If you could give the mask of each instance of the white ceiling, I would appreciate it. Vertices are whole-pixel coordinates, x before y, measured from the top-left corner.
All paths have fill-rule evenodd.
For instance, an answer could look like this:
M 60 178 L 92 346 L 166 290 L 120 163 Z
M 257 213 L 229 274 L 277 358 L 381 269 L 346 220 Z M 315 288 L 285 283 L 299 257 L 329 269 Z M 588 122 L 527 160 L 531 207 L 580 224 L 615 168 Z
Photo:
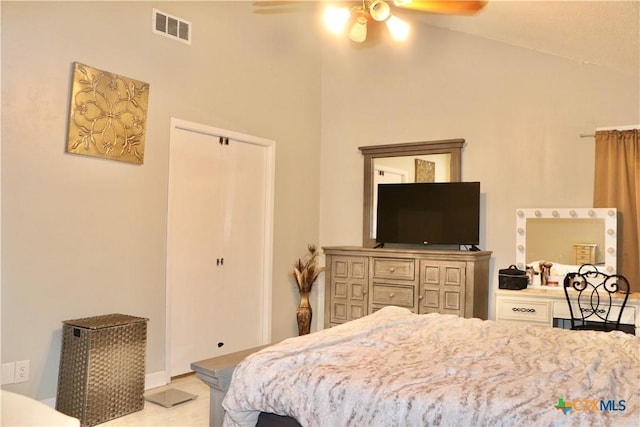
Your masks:
M 639 75 L 640 71 L 640 0 L 556 1 L 490 0 L 483 10 L 473 16 L 447 16 L 412 13 L 404 16 L 409 20 L 418 19 L 431 25 L 471 34 L 583 62 L 607 66 L 625 73 Z
M 422 13 L 394 8 L 393 13 L 413 24 L 418 22 L 465 33 L 579 61 L 605 66 L 629 74 L 640 76 L 640 0 L 488 0 L 486 6 L 474 16 L 457 16 Z M 329 0 L 294 0 L 266 1 L 254 0 L 254 4 L 270 5 L 268 7 L 256 7 L 256 13 L 294 13 L 305 5 L 320 6 L 324 3 L 357 3 L 353 1 Z

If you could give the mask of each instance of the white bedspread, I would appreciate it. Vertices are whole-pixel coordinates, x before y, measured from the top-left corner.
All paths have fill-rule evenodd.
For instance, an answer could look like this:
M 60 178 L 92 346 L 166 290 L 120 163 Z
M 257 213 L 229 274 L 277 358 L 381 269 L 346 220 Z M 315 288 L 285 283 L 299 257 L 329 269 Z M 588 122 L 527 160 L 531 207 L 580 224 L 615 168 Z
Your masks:
M 304 426 L 541 426 L 546 425 L 605 426 L 640 425 L 640 337 L 616 332 L 571 331 L 553 328 L 468 319 L 438 314 L 416 315 L 403 308 L 387 307 L 367 317 L 302 337 L 291 338 L 247 357 L 235 370 L 231 385 L 223 404 L 226 411 L 224 426 L 254 426 L 260 411 L 292 416 Z M 559 398 L 575 407 L 566 411 L 556 408 Z M 604 410 L 600 410 L 601 400 L 605 402 Z

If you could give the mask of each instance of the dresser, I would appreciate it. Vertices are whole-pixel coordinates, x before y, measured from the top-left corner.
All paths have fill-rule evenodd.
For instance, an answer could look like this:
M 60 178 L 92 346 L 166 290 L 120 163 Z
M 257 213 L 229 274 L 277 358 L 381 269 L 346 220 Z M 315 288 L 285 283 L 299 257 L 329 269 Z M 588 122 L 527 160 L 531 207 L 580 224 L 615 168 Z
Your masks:
M 510 290 L 500 289 L 496 290 L 496 321 L 508 321 L 540 325 L 552 327 L 560 321 L 570 318 L 569 307 L 563 289 L 528 288 L 523 290 Z M 640 293 L 631 293 L 628 300 L 623 313 L 621 323 L 634 326 L 637 334 L 640 329 Z M 616 306 L 616 300 L 614 299 L 614 311 Z
M 573 253 L 574 257 L 573 262 L 575 265 L 590 264 L 596 264 L 596 254 L 597 244 L 573 244 Z
M 323 247 L 325 258 L 325 327 L 329 327 L 362 317 L 388 305 L 404 307 L 421 314 L 432 313 L 453 314 L 465 317 L 487 318 L 490 251 L 420 250 L 385 248 L 376 249 L 346 246 Z

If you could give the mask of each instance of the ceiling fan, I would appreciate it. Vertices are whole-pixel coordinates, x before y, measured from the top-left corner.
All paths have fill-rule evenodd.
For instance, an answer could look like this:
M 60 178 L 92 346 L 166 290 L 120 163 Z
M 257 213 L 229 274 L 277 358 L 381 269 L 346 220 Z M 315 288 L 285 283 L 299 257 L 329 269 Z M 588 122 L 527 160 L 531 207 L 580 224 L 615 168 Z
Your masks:
M 478 12 L 486 5 L 487 1 L 461 0 L 437 0 L 432 1 L 426 0 L 422 1 L 416 0 L 363 0 L 361 1 L 344 1 L 328 2 L 323 15 L 324 24 L 329 31 L 335 34 L 343 34 L 347 29 L 349 38 L 354 42 L 361 43 L 367 39 L 367 29 L 370 24 L 379 23 L 384 23 L 393 39 L 400 41 L 404 40 L 409 36 L 410 27 L 407 22 L 395 16 L 394 9 L 414 12 L 455 15 L 472 15 Z M 305 3 L 298 1 L 270 1 L 255 1 L 253 5 L 263 7 L 289 5 L 296 3 Z

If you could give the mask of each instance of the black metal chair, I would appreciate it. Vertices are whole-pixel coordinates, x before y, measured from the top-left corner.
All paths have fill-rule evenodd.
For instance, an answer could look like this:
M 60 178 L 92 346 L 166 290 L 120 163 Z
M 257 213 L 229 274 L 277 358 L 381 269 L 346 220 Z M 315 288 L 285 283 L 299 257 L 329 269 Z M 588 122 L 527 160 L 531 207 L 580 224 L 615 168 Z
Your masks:
M 564 291 L 569 308 L 571 319 L 571 330 L 597 330 L 602 331 L 623 330 L 628 333 L 628 328 L 621 328 L 621 318 L 629 296 L 630 288 L 628 280 L 623 275 L 608 275 L 597 270 L 595 266 L 587 264 L 581 266 L 577 272 L 568 273 L 564 279 Z M 614 301 L 614 294 L 617 298 Z

